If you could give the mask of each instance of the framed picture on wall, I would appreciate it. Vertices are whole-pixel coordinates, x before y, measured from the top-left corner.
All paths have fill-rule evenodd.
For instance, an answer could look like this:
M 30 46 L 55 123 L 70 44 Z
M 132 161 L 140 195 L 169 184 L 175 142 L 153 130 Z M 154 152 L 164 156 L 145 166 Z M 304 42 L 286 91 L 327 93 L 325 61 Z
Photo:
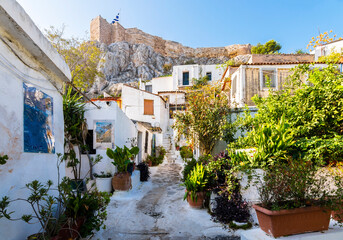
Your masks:
M 94 148 L 97 149 L 104 149 L 111 148 L 113 149 L 115 145 L 114 136 L 115 138 L 114 125 L 114 121 L 112 120 L 94 120 L 94 130 L 93 135 L 94 135 L 93 139 L 94 143 Z

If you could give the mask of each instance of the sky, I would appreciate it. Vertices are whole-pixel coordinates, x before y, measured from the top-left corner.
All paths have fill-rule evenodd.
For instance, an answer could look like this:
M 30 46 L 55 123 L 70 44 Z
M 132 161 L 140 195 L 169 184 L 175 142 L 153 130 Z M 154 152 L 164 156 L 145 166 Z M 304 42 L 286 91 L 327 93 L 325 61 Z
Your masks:
M 65 24 L 65 37 L 80 37 L 85 38 L 89 37 L 90 21 L 99 15 L 111 22 L 120 11 L 120 24 L 126 28 L 136 27 L 147 33 L 161 37 L 167 40 L 176 41 L 186 46 L 195 47 L 220 47 L 235 44 L 250 44 L 254 45 L 274 39 L 282 45 L 281 53 L 292 53 L 299 49 L 306 51 L 306 47 L 311 38 L 331 29 L 338 37 L 343 36 L 343 0 L 228 0 L 17 0 L 42 31 L 50 26 L 59 27 Z

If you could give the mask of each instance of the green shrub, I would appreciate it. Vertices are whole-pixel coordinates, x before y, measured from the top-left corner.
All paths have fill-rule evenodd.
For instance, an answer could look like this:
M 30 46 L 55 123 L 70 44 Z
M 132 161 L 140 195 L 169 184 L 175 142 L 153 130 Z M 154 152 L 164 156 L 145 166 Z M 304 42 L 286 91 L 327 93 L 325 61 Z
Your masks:
M 183 170 L 182 175 L 183 173 L 183 181 L 185 181 L 186 180 L 188 176 L 194 168 L 195 167 L 197 163 L 196 159 L 192 158 L 191 160 L 186 160 L 185 163 L 186 163 Z
M 198 200 L 197 199 L 197 195 L 196 193 L 205 191 L 207 182 L 206 172 L 205 169 L 202 164 L 198 163 L 197 163 L 195 167 L 188 176 L 185 181 L 182 185 L 186 187 L 186 191 L 184 197 L 184 201 L 187 197 L 189 193 L 191 198 L 194 201 Z
M 193 152 L 191 147 L 189 146 L 182 146 L 180 149 L 180 154 L 181 158 L 185 161 L 185 159 L 189 158 L 193 158 Z

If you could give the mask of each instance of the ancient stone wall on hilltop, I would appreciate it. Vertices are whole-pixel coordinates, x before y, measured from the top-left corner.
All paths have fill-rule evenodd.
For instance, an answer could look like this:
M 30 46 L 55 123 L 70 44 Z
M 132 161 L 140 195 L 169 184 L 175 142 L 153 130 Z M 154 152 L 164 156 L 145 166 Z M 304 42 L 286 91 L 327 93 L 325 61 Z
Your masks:
M 161 37 L 150 35 L 137 28 L 130 28 L 126 29 L 118 23 L 110 24 L 105 19 L 100 16 L 98 16 L 91 21 L 90 28 L 90 35 L 91 39 L 103 43 L 108 44 L 124 41 L 134 44 L 144 44 L 152 47 L 157 52 L 167 57 L 178 57 L 182 55 L 186 57 L 193 57 L 200 58 L 204 57 L 209 58 L 226 57 L 231 58 L 237 56 L 237 55 L 250 54 L 251 50 L 251 44 L 237 44 L 224 47 L 197 48 L 195 49 L 184 46 L 177 42 L 162 39 Z

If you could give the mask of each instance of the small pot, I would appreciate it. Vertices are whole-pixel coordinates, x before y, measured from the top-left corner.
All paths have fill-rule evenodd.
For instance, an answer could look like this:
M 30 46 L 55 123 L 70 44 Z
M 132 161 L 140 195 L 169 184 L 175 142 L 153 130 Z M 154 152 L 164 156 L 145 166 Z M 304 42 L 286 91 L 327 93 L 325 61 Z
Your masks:
M 322 207 L 312 206 L 286 210 L 274 211 L 269 210 L 262 207 L 258 205 L 252 205 L 256 212 L 260 227 L 263 231 L 275 238 L 283 236 L 303 233 L 308 232 L 324 231 L 327 230 L 329 225 L 331 212 L 326 209 Z
M 112 192 L 112 178 L 110 177 L 108 178 L 96 178 L 96 189 L 97 187 L 98 191 L 103 192 L 108 192 L 108 193 Z
M 202 208 L 205 197 L 205 192 L 197 192 L 196 194 L 197 196 L 196 201 L 194 198 L 194 202 L 191 198 L 191 193 L 188 193 L 187 198 L 187 200 L 189 204 L 192 208 Z
M 127 191 L 131 189 L 132 187 L 131 181 L 131 177 L 129 173 L 127 172 L 123 173 L 116 173 L 112 179 L 112 185 L 114 190 L 125 191 Z

